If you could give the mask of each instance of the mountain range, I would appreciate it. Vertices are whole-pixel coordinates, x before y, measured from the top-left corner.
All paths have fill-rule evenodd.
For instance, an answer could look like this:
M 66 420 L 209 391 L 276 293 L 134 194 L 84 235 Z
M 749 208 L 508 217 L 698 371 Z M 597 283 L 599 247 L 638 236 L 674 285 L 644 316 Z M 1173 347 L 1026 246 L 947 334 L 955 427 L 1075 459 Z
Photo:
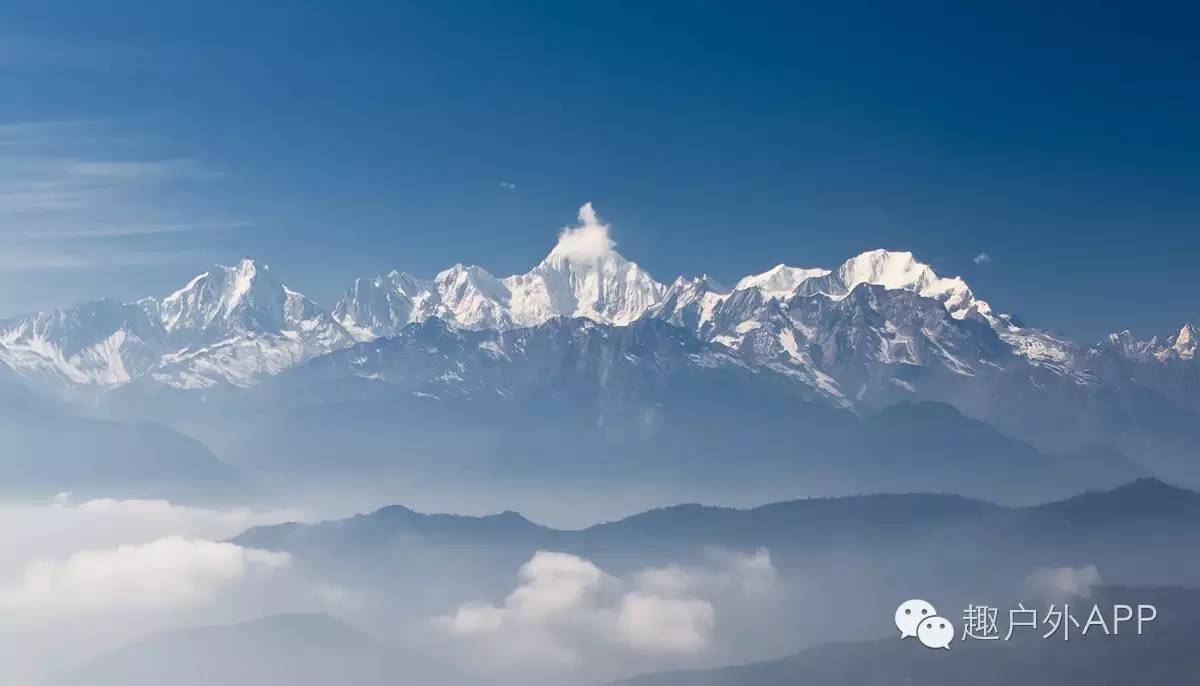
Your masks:
M 557 318 L 585 318 L 601 324 L 625 326 L 643 318 L 660 319 L 690 331 L 702 340 L 723 344 L 766 368 L 776 365 L 808 372 L 799 378 L 830 398 L 851 403 L 861 399 L 860 383 L 827 372 L 850 366 L 927 366 L 968 377 L 1011 356 L 1090 382 L 1101 359 L 1114 354 L 1134 365 L 1191 363 L 1198 337 L 1192 324 L 1165 339 L 1137 340 L 1128 331 L 1113 335 L 1086 347 L 1044 330 L 1022 326 L 1013 316 L 996 312 L 959 277 L 943 278 L 908 252 L 874 250 L 852 257 L 835 269 L 778 266 L 725 287 L 706 276 L 677 278 L 668 286 L 616 252 L 589 203 L 580 209 L 580 227 L 568 229 L 549 255 L 529 272 L 499 279 L 480 267 L 457 264 L 428 281 L 399 272 L 357 279 L 330 311 L 280 282 L 268 267 L 247 258 L 232 266 L 215 266 L 163 298 L 147 297 L 129 304 L 104 298 L 80 305 L 0 321 L 0 361 L 27 378 L 53 378 L 66 385 L 115 387 L 145 376 L 182 389 L 226 382 L 245 387 L 320 355 L 401 332 L 409 324 L 436 318 L 463 329 L 500 331 L 536 326 Z
M 1121 476 L 1149 473 L 1200 484 L 1200 467 L 1192 458 L 1200 433 L 1200 365 L 1195 356 L 1197 332 L 1191 324 L 1162 339 L 1138 340 L 1126 331 L 1087 346 L 994 310 L 959 277 L 943 277 L 907 252 L 872 250 L 832 268 L 778 266 L 725 287 L 705 276 L 661 282 L 618 252 L 589 204 L 549 254 L 529 272 L 500 278 L 477 266 L 455 265 L 428 281 L 399 272 L 357 279 L 329 311 L 281 282 L 267 266 L 248 259 L 232 266 L 214 266 L 168 296 L 124 303 L 109 299 L 0 321 L 0 372 L 43 391 L 95 399 L 102 412 L 120 419 L 156 419 L 237 453 L 282 453 L 289 436 L 265 435 L 256 427 L 234 428 L 245 415 L 302 435 L 313 421 L 304 408 L 330 410 L 317 422 L 324 435 L 363 436 L 362 417 L 408 415 L 428 420 L 406 433 L 415 444 L 450 445 L 460 438 L 462 421 L 491 426 L 515 450 L 512 427 L 536 426 L 564 414 L 580 427 L 663 442 L 672 416 L 704 435 L 722 424 L 739 422 L 738 432 L 713 439 L 713 445 L 731 444 L 747 435 L 776 436 L 767 421 L 792 421 L 821 430 L 827 407 L 865 418 L 900 404 L 947 403 L 965 418 L 980 420 L 1041 452 L 1118 451 L 1131 466 Z M 939 431 L 962 424 L 943 413 Z M 1067 488 L 1104 484 L 1072 482 Z
M 989 599 L 1019 600 L 1022 580 L 1035 569 L 1097 566 L 1107 583 L 1142 585 L 1196 585 L 1200 579 L 1193 562 L 1200 537 L 1193 524 L 1200 513 L 1200 494 L 1154 480 L 1142 479 L 1119 487 L 1025 507 L 1008 507 L 985 501 L 930 493 L 888 494 L 791 500 L 744 509 L 687 504 L 655 509 L 577 530 L 544 527 L 512 511 L 479 517 L 420 513 L 398 505 L 345 519 L 306 524 L 292 523 L 252 528 L 232 540 L 239 545 L 288 552 L 301 572 L 359 588 L 422 587 L 432 582 L 477 593 L 504 586 L 507 570 L 515 570 L 540 549 L 586 557 L 611 573 L 623 574 L 661 565 L 700 565 L 712 551 L 769 551 L 773 567 L 783 578 L 797 578 L 829 595 L 799 600 L 829 606 L 813 617 L 789 619 L 792 630 L 827 620 L 850 629 L 877 625 L 837 611 L 836 602 L 872 603 L 884 618 L 902 593 L 924 593 L 965 603 Z M 403 607 L 434 611 L 441 597 L 396 599 Z
M 40 498 L 69 490 L 82 497 L 142 496 L 150 495 L 195 501 L 222 500 L 249 496 L 254 489 L 239 473 L 220 460 L 207 446 L 166 426 L 148 421 L 125 422 L 91 418 L 73 405 L 34 393 L 24 385 L 0 379 L 0 478 L 0 496 L 21 498 L 34 493 Z
M 254 527 L 232 540 L 241 545 L 289 552 L 298 581 L 341 589 L 345 598 L 371 599 L 339 605 L 345 616 L 280 614 L 242 623 L 167 630 L 70 667 L 51 684 L 253 683 L 257 684 L 498 683 L 593 684 L 646 671 L 689 668 L 621 681 L 630 685 L 811 683 L 874 686 L 893 683 L 1063 683 L 1083 674 L 1090 683 L 1184 684 L 1197 665 L 1192 644 L 1200 595 L 1177 585 L 1200 583 L 1195 557 L 1200 494 L 1145 478 L 1113 489 L 1018 509 L 952 495 L 922 493 L 798 499 L 743 509 L 688 504 L 662 508 L 572 531 L 541 526 L 512 511 L 484 516 L 425 514 L 397 505 L 341 520 Z M 517 573 L 540 550 L 595 564 L 611 583 L 640 583 L 660 594 L 692 593 L 712 604 L 715 619 L 709 647 L 697 655 L 617 653 L 601 667 L 582 661 L 546 678 L 534 658 L 522 655 L 517 675 L 470 663 L 482 647 L 463 636 L 445 636 L 429 618 L 508 597 Z M 892 620 L 897 602 L 913 596 L 928 598 L 960 627 L 961 609 L 978 602 L 1003 609 L 1069 602 L 1081 619 L 1091 605 L 1153 603 L 1159 614 L 1144 636 L 1077 635 L 1070 642 L 1040 639 L 1046 625 L 1004 643 L 954 641 L 950 651 L 927 651 L 914 641 L 898 641 Z M 580 591 L 567 576 L 540 582 L 554 591 L 551 608 L 569 605 Z M 1034 569 L 1066 581 L 1031 585 Z M 1093 571 L 1074 582 L 1073 571 L 1087 567 Z M 562 621 L 563 636 L 578 626 Z
M 513 574 L 539 550 L 574 555 L 621 579 L 670 573 L 671 578 L 701 580 L 726 589 L 735 584 L 720 561 L 755 559 L 771 573 L 770 600 L 745 613 L 737 601 L 718 606 L 716 639 L 732 651 L 707 655 L 707 666 L 743 662 L 790 654 L 810 646 L 826 646 L 806 653 L 804 670 L 768 675 L 723 674 L 713 684 L 787 683 L 894 684 L 873 672 L 891 665 L 900 674 L 932 651 L 895 639 L 892 619 L 897 603 L 912 597 L 927 598 L 957 623 L 967 605 L 1046 607 L 1051 602 L 1100 603 L 1099 583 L 1144 588 L 1200 584 L 1200 568 L 1195 565 L 1200 494 L 1145 478 L 1119 487 L 1017 509 L 961 496 L 922 493 L 798 499 L 744 509 L 687 504 L 661 508 L 575 530 L 546 528 L 512 511 L 480 517 L 420 513 L 398 505 L 345 519 L 307 524 L 283 524 L 250 529 L 233 540 L 242 545 L 289 552 L 298 574 L 357 589 L 373 598 L 372 610 L 391 622 L 442 614 L 465 600 L 500 601 L 511 589 Z M 1158 605 L 1163 624 L 1154 626 L 1156 638 L 1174 636 L 1166 624 L 1185 620 L 1195 598 L 1194 590 L 1185 598 L 1166 598 Z M 837 660 L 833 674 L 853 674 L 856 667 L 870 666 L 873 678 L 821 678 L 821 659 Z M 681 684 L 706 683 L 707 676 L 669 675 L 645 683 Z M 865 643 L 845 655 L 829 643 L 886 637 L 888 643 Z M 1192 655 L 1173 643 L 1161 657 L 1175 659 Z M 1151 643 L 1120 644 L 1150 659 Z M 1050 570 L 1054 585 L 1031 581 L 1036 570 Z M 1136 603 L 1158 600 L 1139 590 L 1124 595 Z M 1090 644 L 1101 651 L 1119 648 L 1099 636 Z M 962 683 L 938 671 L 933 684 Z M 1082 569 L 1093 569 L 1087 582 L 1073 581 Z M 1008 675 L 1028 661 L 1002 664 Z M 1054 660 L 1057 653 L 1038 654 L 1037 659 Z M 426 593 L 405 592 L 411 588 L 433 589 Z M 894 644 L 903 652 L 879 651 Z
M 245 259 L 233 267 L 217 266 L 191 279 L 184 287 L 160 299 L 149 297 L 128 304 L 104 298 L 74 307 L 7 320 L 0 324 L 0 359 L 15 371 L 35 382 L 54 381 L 70 387 L 89 386 L 111 388 L 145 377 L 181 388 L 205 387 L 221 382 L 249 386 L 265 375 L 275 374 L 320 354 L 352 344 L 351 336 L 313 301 L 281 284 L 267 268 Z
M 525 558 L 537 549 L 563 550 L 607 560 L 647 556 L 677 561 L 713 545 L 739 549 L 768 548 L 785 562 L 789 550 L 802 552 L 794 561 L 802 565 L 820 553 L 854 550 L 863 555 L 918 557 L 942 546 L 943 550 L 921 566 L 935 568 L 978 562 L 978 551 L 1013 547 L 1025 553 L 1019 558 L 993 560 L 1000 567 L 1072 562 L 1076 554 L 1105 560 L 1104 568 L 1132 583 L 1199 580 L 1196 569 L 1176 564 L 1191 554 L 1192 543 L 1200 538 L 1192 523 L 1200 516 L 1200 494 L 1155 479 L 1144 478 L 1110 489 L 1093 491 L 1035 505 L 1012 507 L 955 495 L 931 493 L 907 493 L 794 499 L 745 509 L 691 504 L 662 507 L 580 529 L 558 529 L 542 526 L 513 511 L 481 516 L 419 513 L 398 504 L 344 519 L 312 523 L 288 523 L 251 528 L 232 540 L 241 546 L 290 552 L 299 563 L 324 557 L 350 570 L 375 551 L 393 554 L 405 547 L 443 546 L 468 552 L 472 547 L 516 547 Z M 1177 544 L 1153 561 L 1130 553 L 1136 549 L 1160 547 L 1165 539 Z M 416 562 L 400 556 L 392 558 L 396 565 Z M 890 574 L 900 574 L 894 566 L 880 566 Z

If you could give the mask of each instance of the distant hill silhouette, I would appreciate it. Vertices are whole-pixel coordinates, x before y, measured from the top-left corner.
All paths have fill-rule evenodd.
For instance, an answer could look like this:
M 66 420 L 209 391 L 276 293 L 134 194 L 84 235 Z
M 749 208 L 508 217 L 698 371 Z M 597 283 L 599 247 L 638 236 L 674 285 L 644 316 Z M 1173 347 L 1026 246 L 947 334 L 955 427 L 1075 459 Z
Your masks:
M 357 686 L 391 686 L 428 683 L 429 673 L 421 660 L 396 654 L 396 650 L 325 614 L 290 614 L 271 616 L 240 624 L 181 629 L 158 633 L 103 656 L 53 681 L 52 686 L 207 686 L 222 684 L 253 686 L 328 686 L 336 683 Z

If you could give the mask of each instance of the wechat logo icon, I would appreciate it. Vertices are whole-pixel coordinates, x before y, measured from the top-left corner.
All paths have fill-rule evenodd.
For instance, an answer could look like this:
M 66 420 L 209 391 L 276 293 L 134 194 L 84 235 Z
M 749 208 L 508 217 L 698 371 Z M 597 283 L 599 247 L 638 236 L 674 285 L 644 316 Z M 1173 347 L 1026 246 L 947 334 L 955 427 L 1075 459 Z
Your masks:
M 901 639 L 916 637 L 921 644 L 930 649 L 948 649 L 955 635 L 954 627 L 948 619 L 939 616 L 933 605 L 922 599 L 911 599 L 900 604 L 895 613 L 895 624 L 901 635 Z

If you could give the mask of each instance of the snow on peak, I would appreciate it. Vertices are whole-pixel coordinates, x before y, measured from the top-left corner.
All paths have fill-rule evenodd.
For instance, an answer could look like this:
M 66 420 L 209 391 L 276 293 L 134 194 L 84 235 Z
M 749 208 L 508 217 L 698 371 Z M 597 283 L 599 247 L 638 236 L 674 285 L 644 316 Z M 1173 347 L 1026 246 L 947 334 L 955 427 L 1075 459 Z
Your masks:
M 282 324 L 283 307 L 288 297 L 285 289 L 271 274 L 269 268 L 250 259 L 243 259 L 233 266 L 216 265 L 209 270 L 193 278 L 187 285 L 165 297 L 161 304 L 163 323 L 168 332 L 205 329 L 219 322 L 231 323 L 241 319 L 246 324 L 263 325 L 268 323 L 277 327 Z
M 435 283 L 472 283 L 484 288 L 493 288 L 500 285 L 499 280 L 486 270 L 478 266 L 457 263 L 451 267 L 439 273 L 435 278 Z M 495 291 L 495 295 L 500 296 L 502 291 Z
M 539 324 L 556 317 L 584 317 L 605 323 L 624 325 L 636 320 L 661 299 L 667 288 L 615 251 L 609 225 L 602 222 L 590 202 L 579 208 L 577 225 L 563 228 L 556 244 L 544 260 L 528 272 L 499 279 L 481 267 L 457 264 L 439 273 L 432 282 L 422 282 L 393 271 L 386 284 L 378 277 L 373 288 L 352 287 L 334 312 L 335 318 L 360 340 L 394 334 L 403 324 L 438 317 L 468 329 L 502 329 Z
M 1129 329 L 1116 333 L 1111 333 L 1102 341 L 1103 345 L 1118 352 L 1129 359 L 1143 361 L 1153 358 L 1161 350 L 1157 337 L 1146 340 L 1139 340 Z
M 1164 363 L 1173 360 L 1191 361 L 1195 356 L 1198 335 L 1195 326 L 1185 323 L 1178 332 L 1163 339 L 1155 336 L 1147 340 L 1141 340 L 1128 330 L 1110 334 L 1099 343 L 1098 347 L 1114 350 L 1129 359 L 1139 362 L 1155 361 Z
M 189 280 L 185 286 L 160 300 L 147 297 L 130 304 L 102 301 L 23 319 L 10 327 L 0 326 L 0 337 L 11 348 L 5 358 L 14 358 L 29 376 L 54 376 L 76 385 L 116 386 L 146 375 L 176 387 L 203 387 L 224 381 L 248 387 L 265 375 L 276 373 L 316 356 L 351 344 L 351 337 L 319 305 L 277 281 L 266 266 L 246 258 L 231 266 L 217 265 Z
M 609 237 L 609 226 L 600 221 L 591 203 L 586 203 L 579 209 L 577 226 L 565 228 L 560 234 L 558 242 L 545 260 L 528 273 L 507 277 L 501 281 L 511 295 L 508 302 L 514 324 L 524 326 L 533 325 L 560 316 L 583 317 L 604 323 L 625 325 L 639 318 L 662 299 L 667 287 L 656 281 L 637 264 L 626 259 L 614 250 L 615 242 Z
M 723 295 L 727 295 L 733 290 L 706 273 L 703 273 L 699 275 L 690 277 L 679 275 L 671 284 L 668 289 L 668 293 L 684 290 L 693 291 L 707 291 Z
M 851 258 L 841 265 L 837 273 L 847 292 L 862 284 L 878 285 L 891 290 L 908 290 L 939 301 L 957 318 L 963 318 L 973 310 L 989 319 L 990 309 L 985 302 L 976 300 L 968 285 L 960 277 L 944 278 L 935 273 L 931 267 L 918 261 L 911 252 L 876 249 Z
M 822 293 L 834 299 L 840 299 L 858 286 L 864 284 L 877 285 L 890 290 L 907 290 L 938 300 L 957 318 L 965 317 L 973 308 L 986 316 L 991 312 L 986 303 L 976 300 L 965 282 L 958 277 L 944 278 L 937 275 L 929 266 L 918 261 L 911 252 L 876 249 L 861 254 L 847 260 L 835 271 L 819 268 L 798 268 L 780 264 L 763 273 L 745 277 L 735 285 L 735 290 L 758 289 L 764 297 L 786 299 L 801 291 Z
M 706 274 L 693 277 L 679 276 L 664 293 L 660 301 L 650 309 L 650 315 L 676 325 L 695 330 L 710 322 L 717 307 L 732 291 Z
M 385 276 L 379 275 L 369 278 L 357 278 L 332 311 L 332 317 L 358 341 L 369 341 L 381 336 L 392 336 L 410 322 L 422 317 L 424 313 L 431 311 L 437 313 L 440 302 L 432 283 L 417 279 L 405 273 L 393 270 Z
M 830 270 L 819 268 L 801 268 L 791 267 L 784 264 L 780 264 L 761 274 L 746 276 L 735 285 L 734 290 L 742 290 L 753 288 L 760 290 L 765 298 L 785 298 L 790 297 L 801 283 L 811 278 L 823 277 L 830 274 Z
M 1170 348 L 1174 355 L 1183 360 L 1189 360 L 1194 358 L 1197 346 L 1198 333 L 1195 327 L 1189 323 L 1182 326 L 1179 332 L 1169 340 Z
M 911 252 L 877 249 L 862 253 L 845 261 L 838 271 L 840 277 L 848 289 L 852 289 L 859 284 L 864 283 L 879 285 L 889 289 L 908 289 L 917 284 L 936 277 L 928 266 L 917 261 Z
M 478 266 L 466 266 L 461 263 L 439 273 L 435 278 L 436 290 L 452 321 L 469 328 L 510 328 L 512 320 L 508 307 L 510 296 L 508 288 L 489 272 Z

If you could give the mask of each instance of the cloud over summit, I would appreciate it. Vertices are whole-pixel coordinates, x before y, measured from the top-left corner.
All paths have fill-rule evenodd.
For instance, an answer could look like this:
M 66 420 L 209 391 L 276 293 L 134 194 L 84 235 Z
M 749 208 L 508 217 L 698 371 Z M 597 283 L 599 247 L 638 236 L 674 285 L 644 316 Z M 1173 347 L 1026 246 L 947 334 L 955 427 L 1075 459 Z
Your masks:
M 561 232 L 557 243 L 550 256 L 561 256 L 573 262 L 592 262 L 611 255 L 616 244 L 610 237 L 610 225 L 601 222 L 592 204 L 588 202 L 580 207 L 576 226 L 565 227 Z

